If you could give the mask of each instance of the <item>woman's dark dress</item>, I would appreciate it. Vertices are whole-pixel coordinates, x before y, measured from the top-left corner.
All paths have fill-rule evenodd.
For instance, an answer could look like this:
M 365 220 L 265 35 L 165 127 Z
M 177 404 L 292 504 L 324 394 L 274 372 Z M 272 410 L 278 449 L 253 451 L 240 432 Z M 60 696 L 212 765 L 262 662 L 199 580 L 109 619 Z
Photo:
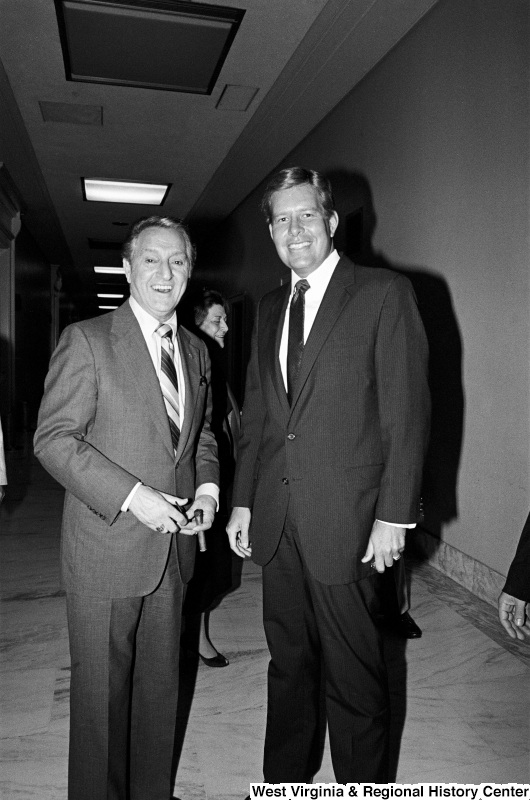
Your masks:
M 239 425 L 239 410 L 235 399 L 227 384 L 221 360 L 222 349 L 207 337 L 203 337 L 209 349 L 212 366 L 212 429 L 217 440 L 220 469 L 220 493 L 219 508 L 212 528 L 206 532 L 207 551 L 201 552 L 197 551 L 193 578 L 188 584 L 184 606 L 184 615 L 200 614 L 211 608 L 232 587 L 232 554 L 225 528 L 227 523 L 229 514 Z

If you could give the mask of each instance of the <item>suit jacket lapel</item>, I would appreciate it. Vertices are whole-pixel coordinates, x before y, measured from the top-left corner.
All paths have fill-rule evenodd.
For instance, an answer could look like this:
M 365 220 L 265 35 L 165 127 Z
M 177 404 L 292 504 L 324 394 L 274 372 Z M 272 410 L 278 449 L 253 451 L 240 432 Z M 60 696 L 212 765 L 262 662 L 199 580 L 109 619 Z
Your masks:
M 287 414 L 289 413 L 289 405 L 279 361 L 279 353 L 284 319 L 290 292 L 290 283 L 286 283 L 273 297 L 270 309 L 264 305 L 261 312 L 264 316 L 260 318 L 263 334 L 263 352 L 267 353 L 268 363 L 268 371 L 271 377 L 274 388 L 283 411 Z
M 139 325 L 128 303 L 124 303 L 115 313 L 113 328 L 113 333 L 115 337 L 115 349 L 119 359 L 123 363 L 131 378 L 131 383 L 143 400 L 146 406 L 146 412 L 152 419 L 167 449 L 173 454 L 173 449 L 168 421 L 159 381 L 146 344 Z
M 351 293 L 348 289 L 355 281 L 355 268 L 353 263 L 343 256 L 338 263 L 329 283 L 304 348 L 296 388 L 292 399 L 291 410 L 293 410 L 319 354 L 321 349 L 336 323 L 343 309 L 351 298 Z

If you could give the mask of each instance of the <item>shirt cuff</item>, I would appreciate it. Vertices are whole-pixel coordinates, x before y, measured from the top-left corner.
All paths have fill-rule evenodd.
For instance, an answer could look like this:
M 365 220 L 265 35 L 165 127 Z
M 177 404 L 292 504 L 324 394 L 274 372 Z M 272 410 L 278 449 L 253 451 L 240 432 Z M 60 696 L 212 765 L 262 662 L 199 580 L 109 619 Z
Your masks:
M 195 495 L 195 500 L 201 495 L 207 495 L 212 496 L 216 503 L 216 512 L 219 508 L 219 488 L 216 484 L 212 483 L 204 483 L 199 486 L 196 490 Z
M 139 487 L 143 484 L 140 480 L 133 488 L 125 500 L 121 507 L 121 512 L 127 512 L 134 495 Z
M 377 520 L 375 521 L 383 522 L 383 524 L 391 525 L 391 526 L 404 528 L 409 529 L 413 529 L 416 527 L 416 523 L 398 523 L 388 522 L 381 520 Z

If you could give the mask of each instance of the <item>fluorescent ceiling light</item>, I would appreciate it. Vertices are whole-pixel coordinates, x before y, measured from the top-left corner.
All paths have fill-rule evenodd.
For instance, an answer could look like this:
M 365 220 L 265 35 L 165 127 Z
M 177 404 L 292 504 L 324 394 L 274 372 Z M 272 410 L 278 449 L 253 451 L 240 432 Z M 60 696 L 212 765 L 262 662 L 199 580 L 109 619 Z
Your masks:
M 99 294 L 98 292 L 97 297 L 103 299 L 120 299 L 124 297 L 124 295 L 122 294 L 101 293 L 100 292 Z
M 82 178 L 84 196 L 87 201 L 141 204 L 148 205 L 162 205 L 170 187 L 170 184 L 153 184 L 136 182 L 116 181 Z
M 99 305 L 98 308 L 104 310 L 114 310 L 118 308 L 118 306 L 114 305 Z
M 125 271 L 124 271 L 123 267 L 116 267 L 94 266 L 94 272 L 102 274 L 116 274 L 125 275 Z

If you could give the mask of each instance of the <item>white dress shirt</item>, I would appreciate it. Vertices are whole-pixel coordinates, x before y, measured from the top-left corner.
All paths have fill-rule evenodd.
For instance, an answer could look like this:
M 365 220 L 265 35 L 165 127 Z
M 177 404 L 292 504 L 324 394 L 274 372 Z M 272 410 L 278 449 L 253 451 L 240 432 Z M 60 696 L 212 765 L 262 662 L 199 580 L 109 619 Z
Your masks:
M 160 379 L 161 363 L 161 338 L 155 332 L 161 323 L 142 308 L 134 298 L 130 296 L 129 304 L 138 322 L 150 354 L 158 379 Z M 174 351 L 174 364 L 177 375 L 179 394 L 179 420 L 184 421 L 185 397 L 185 384 L 178 342 L 176 335 L 177 327 L 177 316 L 175 311 L 170 319 L 166 321 L 173 331 Z M 212 483 L 204 483 L 197 487 L 195 497 L 206 494 L 213 497 L 218 505 L 219 489 L 217 485 Z M 127 511 L 133 496 L 142 483 L 138 482 L 130 493 L 121 507 L 121 511 Z M 188 498 L 177 498 L 179 504 L 184 505 L 188 502 Z
M 317 269 L 312 272 L 306 280 L 310 284 L 304 295 L 304 344 L 306 342 L 328 285 L 340 257 L 336 249 L 332 251 Z M 287 361 L 288 333 L 290 313 L 290 305 L 295 289 L 295 285 L 301 279 L 291 270 L 291 290 L 285 316 L 280 346 L 279 357 L 281 370 L 286 390 L 287 390 Z
M 340 259 L 339 254 L 334 248 L 320 266 L 315 269 L 306 279 L 309 284 L 304 296 L 305 303 L 304 310 L 304 345 L 307 340 L 330 280 Z M 295 272 L 291 270 L 291 289 L 283 326 L 279 354 L 280 366 L 285 387 L 287 391 L 287 362 L 288 334 L 290 311 L 290 305 L 295 289 L 295 285 L 301 279 Z M 416 523 L 384 523 L 399 527 L 411 529 L 416 527 Z

